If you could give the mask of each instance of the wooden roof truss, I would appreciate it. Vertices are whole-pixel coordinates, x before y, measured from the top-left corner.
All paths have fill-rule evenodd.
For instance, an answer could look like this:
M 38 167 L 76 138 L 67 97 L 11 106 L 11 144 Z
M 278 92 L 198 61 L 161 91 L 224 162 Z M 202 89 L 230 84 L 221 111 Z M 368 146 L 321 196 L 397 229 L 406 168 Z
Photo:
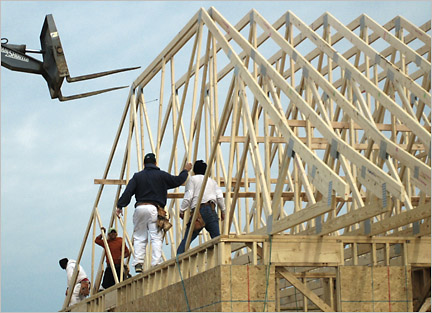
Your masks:
M 418 27 L 399 15 L 382 26 L 364 14 L 345 25 L 327 12 L 308 25 L 289 10 L 272 24 L 253 9 L 235 25 L 231 25 L 215 8 L 199 10 L 188 23 L 133 83 L 126 104 L 103 177 L 94 181 L 100 185 L 85 237 L 89 235 L 92 223 L 103 225 L 98 210 L 105 185 L 117 185 L 109 225 L 115 222 L 115 205 L 123 187 L 134 172 L 142 170 L 144 153 L 154 152 L 162 169 L 176 175 L 186 162 L 202 159 L 209 165 L 204 179 L 212 177 L 223 187 L 228 215 L 221 224 L 222 234 L 269 234 L 286 233 L 294 235 L 403 235 L 430 236 L 431 161 L 430 157 L 431 129 L 430 59 L 431 55 L 430 20 Z M 167 238 L 173 258 L 186 225 L 178 217 L 183 188 L 178 188 L 170 193 L 167 208 L 174 226 L 169 232 Z M 120 176 L 114 180 L 109 174 L 122 134 L 126 136 Z M 200 242 L 210 240 L 209 235 L 203 230 Z M 128 214 L 126 209 L 124 218 L 118 221 L 125 227 Z M 126 230 L 123 235 L 132 246 Z

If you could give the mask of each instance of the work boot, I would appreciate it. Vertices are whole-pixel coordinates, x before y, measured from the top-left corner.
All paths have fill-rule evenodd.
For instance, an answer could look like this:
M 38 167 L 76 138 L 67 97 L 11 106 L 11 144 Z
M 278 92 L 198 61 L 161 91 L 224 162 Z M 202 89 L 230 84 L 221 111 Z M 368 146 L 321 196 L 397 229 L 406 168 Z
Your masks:
M 140 264 L 136 264 L 135 267 L 135 272 L 137 273 L 141 273 L 142 271 L 142 264 L 138 263 Z

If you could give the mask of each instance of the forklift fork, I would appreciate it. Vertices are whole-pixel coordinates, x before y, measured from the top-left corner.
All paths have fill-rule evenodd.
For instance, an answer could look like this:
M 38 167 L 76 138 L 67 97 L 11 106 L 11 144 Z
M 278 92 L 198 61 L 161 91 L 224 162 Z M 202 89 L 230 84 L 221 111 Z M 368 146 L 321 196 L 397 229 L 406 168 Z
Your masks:
M 40 36 L 41 47 L 41 51 L 26 49 L 26 45 L 20 45 L 8 44 L 7 39 L 2 38 L 1 47 L 1 65 L 11 70 L 42 75 L 46 81 L 48 85 L 52 100 L 56 98 L 62 101 L 67 101 L 91 96 L 111 91 L 129 87 L 127 86 L 122 86 L 78 94 L 70 96 L 62 96 L 61 87 L 65 78 L 69 83 L 92 79 L 126 71 L 138 69 L 139 67 L 125 68 L 107 71 L 75 77 L 70 76 L 64 53 L 56 26 L 52 14 L 46 15 Z M 38 60 L 25 53 L 42 53 L 43 61 Z

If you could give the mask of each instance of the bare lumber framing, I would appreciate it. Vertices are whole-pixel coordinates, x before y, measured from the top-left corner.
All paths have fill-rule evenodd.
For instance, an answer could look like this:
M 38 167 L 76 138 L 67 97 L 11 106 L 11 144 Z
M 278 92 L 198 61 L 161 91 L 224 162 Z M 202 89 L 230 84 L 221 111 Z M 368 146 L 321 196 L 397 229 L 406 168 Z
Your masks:
M 430 266 L 430 246 L 428 256 L 419 249 L 430 245 L 431 167 L 430 20 L 419 27 L 401 17 L 396 17 L 382 26 L 364 14 L 345 25 L 327 12 L 308 26 L 290 10 L 272 24 L 253 9 L 234 26 L 215 9 L 200 9 L 150 65 L 133 82 L 102 179 L 94 179 L 99 189 L 77 259 L 79 264 L 89 236 L 95 237 L 97 225 L 102 228 L 103 216 L 108 211 L 109 225 L 120 223 L 125 244 L 133 252 L 127 208 L 123 218 L 116 218 L 115 208 L 119 195 L 133 173 L 142 169 L 145 152 L 155 151 L 160 168 L 176 175 L 185 163 L 203 159 L 209 164 L 203 181 L 214 178 L 223 189 L 227 208 L 226 220 L 221 223 L 221 237 L 212 239 L 205 230 L 192 245 L 188 235 L 185 253 L 176 259 L 175 251 L 184 233 L 186 222 L 179 220 L 179 202 L 183 196 L 183 187 L 169 191 L 167 208 L 173 226 L 166 237 L 170 249 L 164 250 L 164 263 L 152 269 L 146 264 L 144 273 L 126 282 L 119 281 L 114 302 L 110 292 L 97 293 L 100 282 L 104 254 L 98 262 L 92 245 L 92 278 L 94 265 L 99 266 L 89 302 L 89 310 L 112 309 L 108 304 L 122 305 L 219 266 L 237 264 L 274 265 L 276 310 L 295 309 L 331 311 L 341 308 L 339 266 Z M 112 208 L 103 208 L 101 202 L 102 193 L 116 187 Z M 121 157 L 119 174 L 113 173 L 113 161 L 117 151 Z M 261 46 L 270 42 L 275 50 L 270 58 Z M 296 262 L 283 248 L 297 252 Z M 391 45 L 380 51 L 378 41 Z M 64 301 L 63 309 L 67 311 L 70 295 Z M 304 41 L 313 49 L 304 51 Z M 198 213 L 196 209 L 191 217 L 193 223 Z M 158 102 L 145 102 L 159 96 Z M 111 255 L 107 256 L 114 272 Z M 317 254 L 309 256 L 308 249 Z

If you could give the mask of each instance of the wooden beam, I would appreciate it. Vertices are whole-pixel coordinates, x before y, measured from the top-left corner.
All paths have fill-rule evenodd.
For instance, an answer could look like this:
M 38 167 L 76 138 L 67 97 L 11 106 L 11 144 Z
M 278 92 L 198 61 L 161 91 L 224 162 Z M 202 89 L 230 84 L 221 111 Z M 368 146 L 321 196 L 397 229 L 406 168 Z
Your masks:
M 317 231 L 316 228 L 312 228 L 300 233 L 302 235 L 309 234 L 326 235 L 338 230 L 361 222 L 365 220 L 384 213 L 388 212 L 389 208 L 385 207 L 382 207 L 381 201 L 373 204 L 369 204 L 361 208 L 354 210 L 342 215 L 329 220 L 323 224 L 320 231 Z M 358 233 L 368 235 L 364 233 Z
M 431 217 L 431 203 L 427 203 L 414 208 L 413 210 L 405 211 L 401 213 L 382 220 L 380 222 L 372 223 L 371 226 L 371 230 L 368 235 L 372 236 L 384 233 L 391 230 L 395 229 L 426 218 Z M 350 236 L 363 234 L 363 229 L 358 229 L 345 234 Z

